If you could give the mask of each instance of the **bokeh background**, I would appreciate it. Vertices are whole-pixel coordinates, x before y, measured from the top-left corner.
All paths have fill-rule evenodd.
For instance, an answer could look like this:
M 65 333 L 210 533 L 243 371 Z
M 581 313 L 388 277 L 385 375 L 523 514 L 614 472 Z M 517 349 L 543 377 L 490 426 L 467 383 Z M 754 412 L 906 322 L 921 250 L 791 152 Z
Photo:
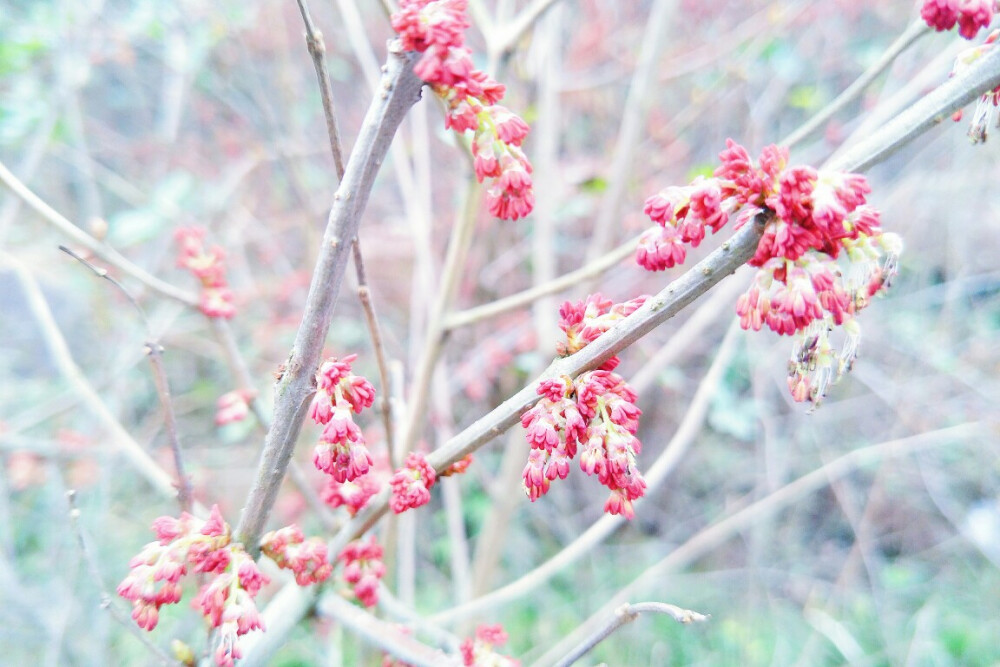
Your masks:
M 583 665 L 983 665 L 1000 663 L 1000 439 L 995 425 L 1000 399 L 1000 209 L 996 139 L 972 147 L 963 122 L 941 125 L 868 174 L 885 227 L 906 239 L 900 274 L 889 294 L 862 313 L 864 336 L 857 366 L 816 411 L 790 401 L 784 382 L 790 343 L 767 332 L 726 334 L 745 269 L 622 355 L 621 371 L 640 386 L 645 466 L 671 446 L 677 457 L 669 478 L 635 506 L 637 517 L 526 594 L 441 626 L 462 635 L 476 622 L 502 622 L 512 636 L 507 650 L 527 664 L 559 654 L 574 631 L 620 593 L 629 601 L 662 600 L 713 615 L 709 623 L 683 627 L 664 617 L 642 617 L 601 644 Z M 224 249 L 238 312 L 228 325 L 266 410 L 274 374 L 290 349 L 336 182 L 314 73 L 295 2 L 6 0 L 0 4 L 0 162 L 58 212 L 150 273 L 190 292 L 195 280 L 175 264 L 174 230 L 196 224 Z M 119 291 L 58 249 L 60 243 L 86 252 L 4 187 L 0 199 L 0 639 L 5 665 L 150 664 L 147 650 L 98 605 L 126 573 L 128 560 L 152 536 L 148 524 L 177 507 L 136 473 L 104 414 L 171 471 L 161 409 L 142 344 L 152 335 L 160 340 L 195 493 L 236 523 L 263 438 L 256 418 L 216 428 L 215 400 L 240 385 L 219 328 L 197 311 L 111 269 L 144 309 L 149 329 Z M 503 53 L 496 51 L 512 19 L 533 2 L 473 0 L 475 26 L 468 34 L 479 64 L 509 86 L 505 103 L 533 124 L 525 149 L 535 164 L 537 209 L 528 219 L 502 223 L 481 212 L 454 309 L 472 308 L 574 270 L 634 237 L 645 225 L 641 203 L 656 190 L 711 169 L 728 136 L 756 151 L 788 134 L 849 86 L 918 15 L 913 2 L 780 2 L 563 0 Z M 599 520 L 605 495 L 596 481 L 576 472 L 533 505 L 521 495 L 519 474 L 527 449 L 515 429 L 478 453 L 474 467 L 419 513 L 399 544 L 415 565 L 387 581 L 402 603 L 428 617 L 528 574 Z M 360 233 L 371 288 L 402 399 L 419 355 L 448 238 L 473 178 L 466 152 L 444 128 L 441 107 L 427 94 L 404 124 L 372 195 Z M 598 290 L 618 301 L 659 290 L 683 268 L 652 276 L 626 259 L 601 275 L 509 312 L 452 330 L 436 375 L 424 445 L 433 448 L 524 385 L 554 355 L 558 304 Z M 792 152 L 792 163 L 819 163 L 946 79 L 961 42 L 953 35 L 929 34 L 917 41 L 866 92 Z M 381 2 L 321 0 L 310 7 L 325 36 L 343 144 L 351 147 L 392 34 Z M 275 665 L 379 664 L 381 654 L 321 616 L 304 621 L 270 660 Z M 306 425 L 298 452 L 302 478 L 285 489 L 271 524 L 297 522 L 318 535 L 343 517 L 316 511 L 314 496 L 322 481 L 309 462 L 316 431 Z M 349 277 L 329 337 L 330 354 L 360 353 L 356 368 L 376 379 L 371 346 Z M 174 637 L 204 647 L 202 621 L 183 604 L 168 612 L 150 639 L 164 647 Z M 708 368 L 723 353 L 707 401 L 695 397 Z M 76 489 L 80 531 L 71 525 L 65 491 Z M 374 415 L 365 424 L 373 444 L 383 435 Z M 81 554 L 77 534 L 84 536 L 95 571 Z M 693 259 L 720 242 L 710 238 Z

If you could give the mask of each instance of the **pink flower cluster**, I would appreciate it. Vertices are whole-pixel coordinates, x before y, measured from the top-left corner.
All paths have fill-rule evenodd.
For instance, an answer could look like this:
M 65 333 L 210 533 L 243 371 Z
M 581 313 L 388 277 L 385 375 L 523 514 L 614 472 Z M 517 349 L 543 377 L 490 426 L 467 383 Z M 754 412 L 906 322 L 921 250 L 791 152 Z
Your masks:
M 748 291 L 738 299 L 736 307 L 743 328 L 758 330 L 765 325 L 779 334 L 797 336 L 790 366 L 789 385 L 794 399 L 818 402 L 832 383 L 850 368 L 856 355 L 858 327 L 853 317 L 886 287 L 896 268 L 896 259 L 902 247 L 898 236 L 881 232 L 879 212 L 867 205 L 869 187 L 864 176 L 803 166 L 788 167 L 788 149 L 766 146 L 755 165 L 745 148 L 730 139 L 712 179 L 700 179 L 685 188 L 669 188 L 646 200 L 645 212 L 658 225 L 644 234 L 637 255 L 638 263 L 652 271 L 672 266 L 684 258 L 683 243 L 697 245 L 704 237 L 705 227 L 718 231 L 737 212 L 738 226 L 765 211 L 771 219 L 749 264 L 761 268 Z M 836 326 L 843 326 L 849 337 L 840 357 L 832 354 L 828 333 Z
M 957 23 L 961 36 L 970 40 L 976 37 L 980 29 L 988 27 L 992 20 L 997 7 L 995 0 L 925 0 L 921 9 L 921 16 L 928 25 L 938 31 L 950 31 Z
M 231 318 L 235 313 L 233 302 L 233 296 L 226 279 L 224 262 L 225 254 L 222 248 L 216 245 L 208 249 L 204 246 L 205 229 L 193 228 L 179 228 L 175 233 L 175 238 L 179 246 L 177 265 L 190 271 L 200 280 L 202 287 L 199 299 L 199 309 L 209 317 Z
M 578 351 L 595 340 L 619 321 L 630 315 L 643 305 L 648 296 L 643 295 L 619 304 L 604 298 L 599 292 L 588 296 L 585 300 L 578 302 L 565 302 L 560 308 L 560 327 L 566 335 L 567 341 L 557 344 L 557 351 L 560 356 L 568 356 Z M 616 356 L 609 359 L 601 368 L 610 371 L 617 367 L 619 360 Z
M 526 493 L 533 502 L 548 491 L 551 481 L 568 477 L 571 462 L 579 451 L 581 469 L 589 475 L 595 475 L 612 493 L 604 507 L 606 513 L 634 517 L 633 501 L 645 494 L 646 483 L 637 467 L 637 457 L 641 450 L 641 443 L 636 436 L 641 412 L 635 404 L 637 395 L 620 376 L 612 372 L 619 362 L 614 356 L 601 369 L 582 374 L 574 380 L 566 376 L 542 381 L 537 390 L 542 399 L 522 415 L 521 423 L 532 449 L 522 476 Z M 643 304 L 645 296 L 620 304 L 614 304 L 597 294 L 575 304 L 566 302 L 560 310 L 562 317 L 561 326 L 566 333 L 568 342 L 559 346 L 560 354 L 567 355 L 576 352 Z
M 487 191 L 487 203 L 491 214 L 499 218 L 516 220 L 529 214 L 534 206 L 531 174 L 532 167 L 520 146 L 530 129 L 520 117 L 499 104 L 505 93 L 504 86 L 474 67 L 470 51 L 464 44 L 464 32 L 470 25 L 466 12 L 468 0 L 401 0 L 399 11 L 391 16 L 392 27 L 399 34 L 403 49 L 423 53 L 413 71 L 427 82 L 448 107 L 445 126 L 458 132 L 473 131 L 472 145 L 475 172 L 480 183 L 487 177 L 494 181 Z
M 328 476 L 326 483 L 320 494 L 323 501 L 332 508 L 345 507 L 351 517 L 355 516 L 381 488 L 381 484 L 378 480 L 377 473 L 371 469 L 368 473 L 361 475 L 350 481 L 338 482 L 333 476 Z
M 345 582 L 351 585 L 355 596 L 365 607 L 373 607 L 378 601 L 378 586 L 387 569 L 382 561 L 383 555 L 383 550 L 373 536 L 369 542 L 360 540 L 349 543 L 341 552 L 337 560 L 344 564 L 342 576 Z
M 297 585 L 304 586 L 325 581 L 332 573 L 332 565 L 327 562 L 327 548 L 324 541 L 317 537 L 306 539 L 299 527 L 294 524 L 265 534 L 261 541 L 261 551 L 281 568 L 292 570 Z
M 517 660 L 497 653 L 496 649 L 507 642 L 508 636 L 501 625 L 480 625 L 475 632 L 475 637 L 463 641 L 460 647 L 463 659 L 463 665 L 470 667 L 517 667 L 521 663 Z
M 367 473 L 372 468 L 372 459 L 361 431 L 353 419 L 352 413 L 359 413 L 374 403 L 374 388 L 368 380 L 351 372 L 351 363 L 356 359 L 356 355 L 349 355 L 341 359 L 331 358 L 322 363 L 316 376 L 317 390 L 310 407 L 310 416 L 315 422 L 324 426 L 320 439 L 314 450 L 314 463 L 317 469 L 329 475 L 339 483 L 353 481 Z
M 434 469 L 419 452 L 411 452 L 408 456 L 403 467 L 392 476 L 390 483 L 392 490 L 390 501 L 390 506 L 394 513 L 399 514 L 409 509 L 416 508 L 428 503 L 430 499 L 430 489 L 436 481 L 437 476 Z
M 216 665 L 230 667 L 240 656 L 237 637 L 264 626 L 253 599 L 268 580 L 241 546 L 232 542 L 229 527 L 222 518 L 217 506 L 213 506 L 209 519 L 204 522 L 184 512 L 179 519 L 163 516 L 154 521 L 153 528 L 158 541 L 149 543 L 130 562 L 130 572 L 117 588 L 118 595 L 133 602 L 132 618 L 143 628 L 150 631 L 158 624 L 160 607 L 180 601 L 182 593 L 180 581 L 189 571 L 210 576 L 193 601 L 193 606 L 199 609 L 211 626 L 219 630 L 219 642 L 215 655 Z

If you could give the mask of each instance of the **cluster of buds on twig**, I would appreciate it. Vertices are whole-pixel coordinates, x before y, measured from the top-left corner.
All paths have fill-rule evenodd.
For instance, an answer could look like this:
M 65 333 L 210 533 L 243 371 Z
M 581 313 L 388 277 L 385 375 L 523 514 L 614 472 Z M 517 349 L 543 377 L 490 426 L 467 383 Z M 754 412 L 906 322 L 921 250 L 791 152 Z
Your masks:
M 132 617 L 140 627 L 151 631 L 157 626 L 161 607 L 182 600 L 182 579 L 190 573 L 208 577 L 192 601 L 192 606 L 201 612 L 209 626 L 217 631 L 217 644 L 214 657 L 219 667 L 230 667 L 242 656 L 237 638 L 254 630 L 263 630 L 264 626 L 254 599 L 268 580 L 241 544 L 233 542 L 230 527 L 223 519 L 217 506 L 213 506 L 208 520 L 201 520 L 185 512 L 178 518 L 161 516 L 152 523 L 157 540 L 146 545 L 130 562 L 130 572 L 118 586 L 117 593 L 133 603 Z M 321 582 L 329 577 L 332 568 L 326 561 L 326 545 L 318 538 L 306 539 L 297 527 L 292 526 L 267 534 L 262 541 L 262 551 L 280 567 L 292 570 L 298 583 L 304 585 Z
M 522 476 L 526 493 L 533 502 L 548 491 L 552 480 L 567 478 L 571 462 L 579 451 L 581 469 L 589 475 L 594 475 L 612 492 L 603 509 L 608 513 L 633 518 L 633 501 L 645 494 L 646 483 L 637 466 L 637 457 L 641 450 L 641 443 L 636 436 L 641 412 L 635 404 L 637 395 L 622 378 L 613 372 L 619 360 L 612 356 L 600 369 L 582 374 L 574 380 L 567 376 L 542 381 L 537 390 L 542 399 L 522 415 L 521 422 L 532 449 Z M 594 340 L 615 323 L 632 313 L 644 303 L 645 296 L 618 305 L 597 294 L 575 304 L 567 301 L 560 310 L 562 328 L 568 340 L 558 346 L 562 356 L 571 355 Z
M 403 49 L 423 53 L 413 71 L 426 81 L 447 106 L 446 127 L 461 133 L 471 131 L 475 173 L 480 183 L 486 178 L 494 179 L 487 191 L 487 203 L 491 214 L 499 218 L 516 220 L 529 214 L 534 205 L 530 162 L 520 147 L 530 128 L 519 116 L 499 104 L 505 94 L 505 87 L 485 73 L 474 67 L 470 51 L 464 44 L 464 32 L 470 25 L 467 15 L 467 0 L 402 0 L 399 9 L 391 18 L 393 28 L 399 34 Z
M 735 215 L 740 226 L 761 213 L 770 219 L 750 265 L 760 268 L 748 292 L 739 298 L 736 308 L 742 328 L 758 330 L 765 325 L 778 334 L 796 336 L 789 367 L 789 387 L 794 400 L 819 402 L 833 382 L 850 369 L 856 356 L 860 329 L 854 317 L 876 294 L 888 287 L 903 245 L 899 236 L 881 231 L 879 212 L 866 204 L 870 189 L 864 176 L 803 166 L 788 167 L 788 149 L 768 145 L 755 164 L 744 147 L 729 139 L 712 178 L 700 178 L 685 187 L 671 187 L 647 199 L 644 212 L 657 224 L 643 235 L 637 254 L 638 263 L 649 270 L 667 269 L 685 258 L 684 244 L 695 246 L 704 238 L 706 227 L 717 233 Z M 829 333 L 839 325 L 848 337 L 839 354 L 833 348 Z
M 216 318 L 231 318 L 235 313 L 232 294 L 225 275 L 225 252 L 218 244 L 206 249 L 204 242 L 205 229 L 192 227 L 176 229 L 175 238 L 179 246 L 177 265 L 188 270 L 198 278 L 202 286 L 199 298 L 199 308 L 206 316 Z
M 938 31 L 948 31 L 958 25 L 960 35 L 966 39 L 974 39 L 980 30 L 989 26 L 997 9 L 997 3 L 993 0 L 925 0 L 920 13 L 923 20 L 931 27 Z

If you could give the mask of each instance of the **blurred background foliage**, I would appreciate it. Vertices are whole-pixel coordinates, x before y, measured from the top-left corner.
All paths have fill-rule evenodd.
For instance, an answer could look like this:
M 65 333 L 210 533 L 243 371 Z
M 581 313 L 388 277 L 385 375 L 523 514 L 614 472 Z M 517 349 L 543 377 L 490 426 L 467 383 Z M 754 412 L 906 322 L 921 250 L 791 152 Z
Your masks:
M 220 0 L 4 0 L 0 6 L 0 160 L 47 203 L 151 273 L 191 292 L 195 280 L 175 265 L 174 229 L 199 224 L 224 250 L 239 313 L 230 323 L 263 402 L 292 342 L 335 183 L 315 79 L 295 4 Z M 529 665 L 647 569 L 708 527 L 853 449 L 996 416 L 1000 395 L 1000 207 L 996 145 L 970 147 L 963 124 L 945 123 L 869 174 L 884 226 L 907 240 L 900 274 L 889 296 L 864 312 L 861 359 L 816 412 L 790 402 L 784 383 L 789 343 L 770 334 L 740 334 L 703 426 L 668 482 L 637 504 L 636 519 L 534 592 L 471 620 L 505 623 L 512 653 Z M 540 211 L 514 224 L 480 217 L 457 305 L 465 309 L 526 288 L 546 272 L 561 274 L 639 233 L 645 196 L 710 169 L 729 135 L 756 151 L 788 134 L 856 78 L 916 16 L 912 2 L 675 0 L 670 5 L 633 152 L 624 172 L 611 165 L 654 2 L 564 0 L 546 15 L 493 74 L 509 86 L 506 103 L 534 124 L 526 149 L 535 162 Z M 677 570 L 645 579 L 630 601 L 663 600 L 713 615 L 694 628 L 647 616 L 625 627 L 583 661 L 616 665 L 986 665 L 1000 662 L 1000 440 L 994 436 L 943 442 L 834 478 L 797 502 L 746 522 L 718 546 Z M 72 665 L 147 664 L 146 649 L 99 607 L 101 591 L 113 591 L 155 517 L 177 509 L 135 474 L 59 362 L 25 280 L 35 281 L 83 377 L 131 435 L 170 470 L 160 407 L 143 351 L 146 330 L 124 296 L 57 249 L 65 239 L 6 189 L 0 198 L 0 640 L 5 664 Z M 408 377 L 418 355 L 429 303 L 421 272 L 437 270 L 472 170 L 430 98 L 412 112 L 376 185 L 359 235 L 389 354 Z M 599 519 L 604 495 L 578 472 L 534 505 L 518 499 L 503 526 L 490 526 L 491 508 L 520 497 L 519 479 L 501 474 L 503 451 L 524 446 L 514 431 L 481 451 L 471 472 L 460 480 L 464 526 L 473 547 L 485 529 L 501 532 L 498 565 L 473 582 L 455 582 L 454 551 L 439 497 L 418 515 L 413 606 L 426 615 L 446 609 L 470 590 L 480 594 L 529 572 Z M 236 523 L 263 437 L 254 418 L 217 429 L 213 420 L 216 398 L 237 387 L 223 347 L 205 316 L 118 275 L 142 306 L 164 355 L 196 494 Z M 618 301 L 658 290 L 682 269 L 652 276 L 625 261 L 597 281 L 451 333 L 441 364 L 450 414 L 426 433 L 429 447 L 472 422 L 527 381 L 553 353 L 557 304 L 598 289 Z M 311 8 L 325 36 L 340 128 L 348 148 L 360 124 L 391 30 L 380 3 L 324 0 Z M 794 163 L 815 163 L 945 78 L 959 44 L 948 35 L 929 35 L 904 54 L 868 92 L 791 154 Z M 734 298 L 711 307 L 710 324 L 673 354 L 640 397 L 647 466 L 673 436 L 731 321 Z M 323 618 L 303 622 L 274 659 L 274 664 L 378 664 L 380 656 Z M 370 346 L 353 290 L 344 290 L 328 342 L 332 354 L 361 353 L 357 368 L 376 378 Z M 696 305 L 622 354 L 625 377 L 643 370 L 685 323 Z M 164 647 L 175 637 L 203 647 L 202 622 L 183 605 L 166 612 L 152 639 Z M 296 521 L 315 534 L 324 530 L 299 487 L 287 486 L 272 525 Z M 76 488 L 83 532 L 101 572 L 97 582 L 80 555 L 63 496 Z M 306 426 L 297 455 L 313 488 L 322 483 L 309 461 L 314 429 Z M 549 230 L 547 270 L 537 266 L 541 217 Z M 527 2 L 480 3 L 507 20 Z M 470 31 L 471 45 L 482 53 L 491 24 Z M 604 232 L 594 230 L 603 205 L 614 223 Z M 382 437 L 373 417 L 369 440 Z M 707 241 L 688 264 L 715 246 Z

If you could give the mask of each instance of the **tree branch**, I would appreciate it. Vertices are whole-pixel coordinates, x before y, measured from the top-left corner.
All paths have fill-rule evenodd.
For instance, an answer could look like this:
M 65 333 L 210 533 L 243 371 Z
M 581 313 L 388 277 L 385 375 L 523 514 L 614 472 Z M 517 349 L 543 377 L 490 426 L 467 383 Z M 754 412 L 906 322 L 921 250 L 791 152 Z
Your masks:
M 423 82 L 412 71 L 413 54 L 400 51 L 398 42 L 392 42 L 381 86 L 369 109 L 334 200 L 308 294 L 304 315 L 284 371 L 275 388 L 274 420 L 266 437 L 260 464 L 237 530 L 237 538 L 252 552 L 256 552 L 257 544 L 283 479 L 305 416 L 307 404 L 314 391 L 313 376 L 318 366 L 351 249 L 351 242 L 355 237 L 377 173 L 385 157 L 394 134 L 409 108 L 418 100 Z

